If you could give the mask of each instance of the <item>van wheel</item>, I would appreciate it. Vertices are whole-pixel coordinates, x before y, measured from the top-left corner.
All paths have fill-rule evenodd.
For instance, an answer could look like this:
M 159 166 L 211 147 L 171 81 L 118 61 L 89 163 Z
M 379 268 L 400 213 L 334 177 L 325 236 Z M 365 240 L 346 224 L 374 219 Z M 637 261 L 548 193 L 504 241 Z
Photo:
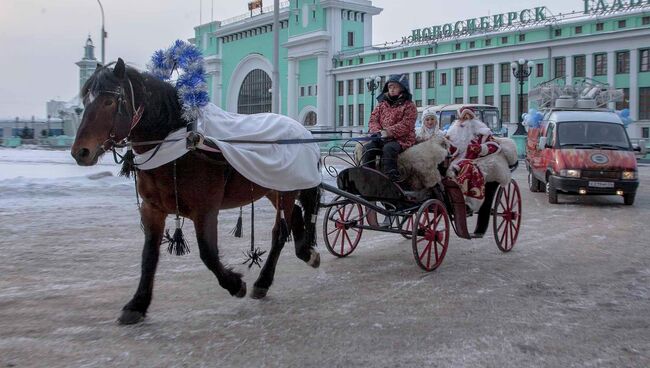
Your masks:
M 542 190 L 542 185 L 541 181 L 534 177 L 533 173 L 529 169 L 528 174 L 528 180 L 529 188 L 531 192 L 541 192 Z
M 557 191 L 554 187 L 549 180 L 549 181 L 546 182 L 546 191 L 548 195 L 548 200 L 550 204 L 557 204 L 558 202 L 558 196 Z
M 633 205 L 633 204 L 635 200 L 635 193 L 628 193 L 623 195 L 624 203 L 626 205 Z

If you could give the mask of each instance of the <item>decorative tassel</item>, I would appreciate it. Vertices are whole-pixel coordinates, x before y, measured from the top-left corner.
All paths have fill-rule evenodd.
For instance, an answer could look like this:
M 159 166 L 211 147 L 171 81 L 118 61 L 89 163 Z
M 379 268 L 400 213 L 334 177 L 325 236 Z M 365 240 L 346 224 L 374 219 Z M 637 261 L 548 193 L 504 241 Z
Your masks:
M 180 217 L 177 216 L 175 220 L 176 222 L 176 228 L 173 236 L 170 236 L 169 229 L 167 229 L 164 236 L 165 240 L 168 244 L 168 248 L 167 249 L 170 254 L 174 254 L 180 256 L 190 253 L 190 250 L 184 238 L 181 226 L 181 222 Z
M 251 202 L 251 244 L 249 252 L 243 252 L 246 258 L 242 264 L 248 264 L 249 270 L 254 264 L 261 268 L 261 262 L 264 260 L 261 258 L 267 251 L 263 251 L 259 248 L 255 248 L 254 245 L 254 202 Z M 252 196 L 253 188 L 251 185 L 251 198 Z
M 237 238 L 241 238 L 242 236 L 243 220 L 242 211 L 242 207 L 240 207 L 240 210 L 238 219 L 235 226 L 231 232 L 231 236 L 232 235 Z
M 135 156 L 132 150 L 133 149 L 128 149 L 122 158 L 122 166 L 119 175 L 128 178 L 130 178 L 131 174 L 135 171 L 136 167 L 134 162 Z

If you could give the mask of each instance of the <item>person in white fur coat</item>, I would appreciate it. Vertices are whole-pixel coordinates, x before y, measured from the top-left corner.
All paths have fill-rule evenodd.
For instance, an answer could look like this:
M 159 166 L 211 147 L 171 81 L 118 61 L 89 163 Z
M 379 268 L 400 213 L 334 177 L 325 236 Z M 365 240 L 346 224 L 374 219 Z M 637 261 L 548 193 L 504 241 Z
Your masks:
M 431 107 L 427 107 L 422 113 L 422 125 L 416 133 L 416 142 L 420 143 L 429 139 L 435 136 L 444 137 L 444 133 L 440 129 L 439 122 L 435 110 Z
M 474 159 L 500 152 L 500 145 L 493 139 L 491 130 L 482 122 L 476 118 L 474 111 L 468 107 L 461 107 L 457 113 L 457 118 L 447 132 L 446 137 L 451 144 L 449 150 L 451 157 L 450 169 L 447 174 L 456 180 L 464 194 L 466 203 L 471 211 L 478 211 L 485 197 L 485 177 L 474 163 Z

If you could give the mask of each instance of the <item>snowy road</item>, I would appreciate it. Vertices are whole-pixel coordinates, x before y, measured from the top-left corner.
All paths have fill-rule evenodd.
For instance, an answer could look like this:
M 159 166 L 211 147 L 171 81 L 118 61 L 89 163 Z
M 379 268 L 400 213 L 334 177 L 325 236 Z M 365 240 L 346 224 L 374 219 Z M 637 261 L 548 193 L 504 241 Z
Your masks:
M 0 367 L 378 367 L 446 366 L 453 367 L 644 367 L 650 366 L 650 228 L 650 167 L 640 167 L 641 184 L 634 207 L 624 206 L 620 197 L 560 197 L 562 205 L 548 205 L 545 194 L 528 192 L 523 166 L 514 174 L 522 189 L 524 218 L 518 243 L 512 253 L 499 252 L 489 232 L 485 238 L 466 242 L 452 235 L 449 250 L 442 266 L 432 273 L 422 273 L 413 260 L 410 242 L 397 235 L 365 232 L 359 248 L 349 257 L 337 260 L 326 251 L 319 230 L 320 269 L 313 270 L 294 256 L 292 243 L 287 244 L 278 265 L 275 281 L 266 300 L 232 299 L 200 261 L 194 238 L 190 242 L 192 253 L 181 258 L 164 253 L 159 264 L 153 301 L 144 324 L 122 327 L 114 323 L 122 306 L 130 299 L 138 283 L 142 239 L 132 181 L 112 176 L 91 180 L 86 174 L 119 170 L 108 157 L 94 168 L 76 167 L 66 151 L 0 150 Z M 259 271 L 241 266 L 242 252 L 249 246 L 248 223 L 245 219 L 243 240 L 229 236 L 238 211 L 225 211 L 221 216 L 219 240 L 222 259 L 242 273 L 250 288 Z M 269 248 L 272 213 L 268 203 L 256 208 L 257 246 Z M 192 223 L 185 223 L 186 236 L 193 237 Z

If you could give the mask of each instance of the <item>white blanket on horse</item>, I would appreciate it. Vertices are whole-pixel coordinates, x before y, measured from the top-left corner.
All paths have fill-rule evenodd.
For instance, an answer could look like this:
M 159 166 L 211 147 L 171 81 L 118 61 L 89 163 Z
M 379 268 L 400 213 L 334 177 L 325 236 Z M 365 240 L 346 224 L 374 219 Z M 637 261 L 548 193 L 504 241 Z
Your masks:
M 282 115 L 266 113 L 261 114 L 245 115 L 227 112 L 212 104 L 208 104 L 203 110 L 197 125 L 197 131 L 216 144 L 230 165 L 247 179 L 263 187 L 280 191 L 287 191 L 311 188 L 321 184 L 321 175 L 318 165 L 320 158 L 320 149 L 316 143 L 283 144 L 235 143 L 228 143 L 223 140 L 270 141 L 292 139 L 309 139 L 313 136 L 304 126 L 292 119 Z M 188 152 L 185 141 L 187 133 L 185 128 L 170 133 L 167 140 L 180 139 L 180 141 L 164 143 L 149 161 L 154 149 L 136 156 L 135 162 L 140 170 L 149 170 L 175 160 Z

